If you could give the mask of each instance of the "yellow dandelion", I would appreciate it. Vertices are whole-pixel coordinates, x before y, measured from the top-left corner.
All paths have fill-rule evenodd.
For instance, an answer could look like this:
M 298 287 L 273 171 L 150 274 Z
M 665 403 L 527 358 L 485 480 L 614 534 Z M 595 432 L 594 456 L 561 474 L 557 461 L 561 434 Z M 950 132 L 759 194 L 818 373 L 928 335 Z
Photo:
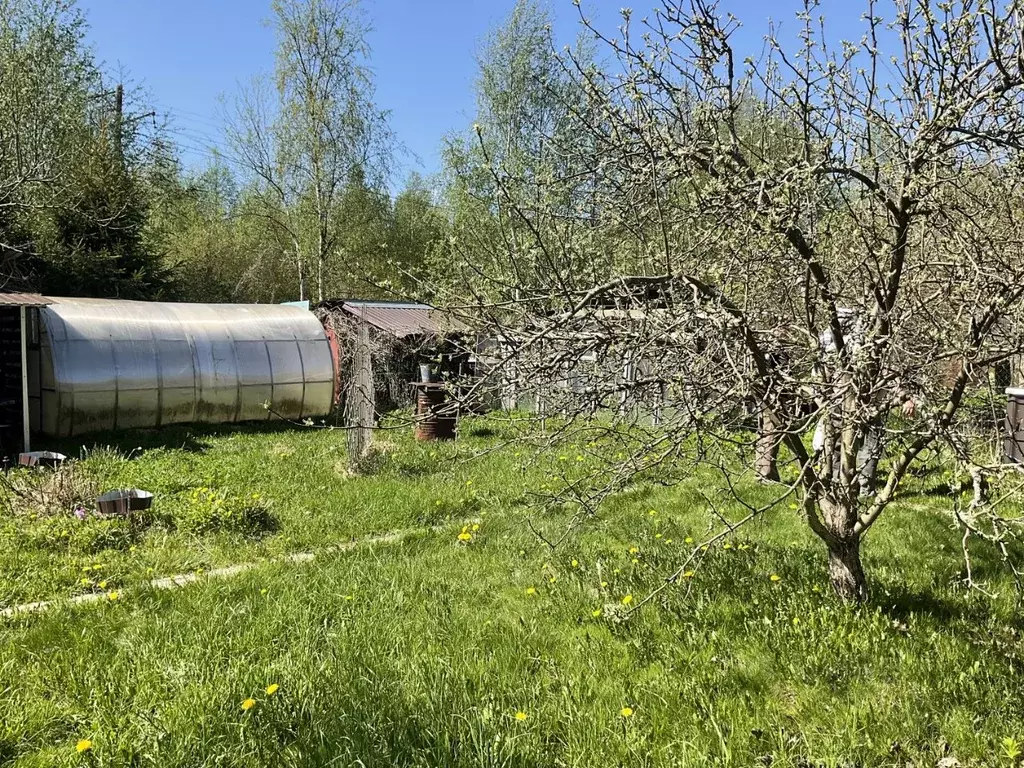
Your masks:
M 106 589 L 108 582 L 105 580 L 99 582 L 98 587 L 101 589 Z
M 628 553 L 634 555 L 639 553 L 639 548 L 635 546 L 629 548 Z
M 112 591 L 108 593 L 108 597 L 110 601 L 115 601 L 119 599 L 119 593 L 116 591 Z
M 657 539 L 661 539 L 663 534 L 659 533 L 655 535 L 656 540 Z
M 672 544 L 673 541 L 670 537 L 669 539 L 665 539 L 665 543 L 668 544 Z
M 471 479 L 466 481 L 466 485 L 469 486 L 473 484 L 473 480 Z
M 531 596 L 536 594 L 536 588 L 531 586 L 526 589 L 525 592 L 526 595 Z
M 268 589 L 266 588 L 261 588 L 260 593 L 261 595 L 265 595 L 268 594 Z
M 601 583 L 601 587 L 604 588 L 605 588 L 608 586 L 608 582 L 606 581 L 602 581 Z
M 750 548 L 748 544 L 740 544 L 737 548 L 738 550 L 743 551 L 747 550 Z
M 795 626 L 800 624 L 800 620 L 798 617 L 794 617 L 792 620 L 793 625 Z
M 93 742 L 89 739 L 82 739 L 77 742 L 76 747 L 76 751 L 80 754 L 91 751 L 93 746 Z
M 621 601 L 623 605 L 628 605 L 633 602 L 633 597 L 630 593 L 622 597 Z
M 520 710 L 515 713 L 515 719 L 521 722 L 527 720 L 528 716 L 525 712 Z
M 86 586 L 90 584 L 91 583 L 89 579 L 87 578 L 83 578 L 79 581 L 81 585 Z
M 592 616 L 595 618 L 600 618 L 602 614 L 602 610 L 600 609 L 596 609 L 592 611 Z
M 688 544 L 692 544 L 694 541 L 692 537 L 686 537 L 684 541 L 684 543 Z
M 729 550 L 733 548 L 733 546 L 730 542 L 726 542 L 722 545 L 724 550 Z
M 257 702 L 251 698 L 247 698 L 242 702 L 241 707 L 244 711 L 249 711 L 255 706 Z
M 579 561 L 576 559 L 572 559 L 571 562 L 571 567 L 576 568 L 580 567 L 579 566 Z
M 480 524 L 474 524 L 471 528 L 471 530 L 475 532 L 480 530 Z
M 626 706 L 621 709 L 620 712 L 621 717 L 626 718 L 630 718 L 635 713 L 631 707 Z
M 632 562 L 635 565 L 640 563 L 638 562 L 640 562 L 638 558 L 634 558 L 633 557 Z
M 772 574 L 769 579 L 773 582 L 780 582 L 783 578 L 777 574 Z
M 464 531 L 458 535 L 458 540 L 464 542 L 468 542 L 472 540 L 472 534 Z
M 657 515 L 657 511 L 652 509 L 652 510 L 649 511 L 649 516 L 653 516 Z
M 275 694 L 279 689 L 279 684 L 273 683 L 266 687 L 265 691 L 266 695 L 271 696 Z
M 685 572 L 684 572 L 683 576 L 688 579 L 694 577 L 695 573 L 693 570 L 689 570 Z
M 553 583 L 557 580 L 557 576 L 552 575 L 549 579 L 549 583 Z

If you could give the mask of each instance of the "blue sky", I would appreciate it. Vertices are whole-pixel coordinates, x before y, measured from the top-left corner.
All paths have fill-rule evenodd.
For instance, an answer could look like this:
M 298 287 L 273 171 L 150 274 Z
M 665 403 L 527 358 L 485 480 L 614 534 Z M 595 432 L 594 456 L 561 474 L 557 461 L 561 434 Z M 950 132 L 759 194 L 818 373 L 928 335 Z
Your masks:
M 204 148 L 219 142 L 218 106 L 221 95 L 229 96 L 254 74 L 273 68 L 274 33 L 262 23 L 270 14 L 267 0 L 79 0 L 91 24 L 90 38 L 98 57 L 113 76 L 123 72 L 128 80 L 144 86 L 160 115 L 169 114 L 187 165 L 202 165 L 208 157 Z M 392 185 L 398 186 L 410 170 L 428 174 L 437 171 L 442 137 L 450 131 L 463 129 L 472 122 L 477 51 L 488 31 L 505 19 L 515 0 L 363 0 L 373 31 L 370 38 L 379 105 L 390 111 L 393 131 L 410 152 L 401 162 Z M 723 0 L 722 6 L 745 22 L 738 43 L 757 54 L 770 16 L 792 29 L 795 0 Z M 616 26 L 619 7 L 629 3 L 640 17 L 656 0 L 584 0 L 584 8 L 606 29 Z M 857 1 L 825 0 L 823 8 L 841 35 L 854 37 Z M 568 42 L 576 36 L 578 15 L 570 0 L 551 0 L 558 37 Z

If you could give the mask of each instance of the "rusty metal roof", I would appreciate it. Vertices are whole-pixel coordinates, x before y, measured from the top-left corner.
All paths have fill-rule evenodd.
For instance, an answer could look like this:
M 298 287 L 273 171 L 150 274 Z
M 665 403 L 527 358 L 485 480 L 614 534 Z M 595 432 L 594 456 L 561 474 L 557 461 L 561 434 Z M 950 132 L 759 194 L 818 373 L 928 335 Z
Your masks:
M 41 307 L 50 305 L 54 303 L 52 300 L 39 294 L 19 292 L 0 292 L 0 306 L 19 307 L 23 306 L 28 307 Z
M 369 301 L 359 300 L 329 301 L 322 302 L 321 306 L 333 310 L 339 309 L 377 328 L 400 338 L 415 335 L 442 335 L 463 330 L 465 326 L 437 309 L 428 305 L 408 302 Z

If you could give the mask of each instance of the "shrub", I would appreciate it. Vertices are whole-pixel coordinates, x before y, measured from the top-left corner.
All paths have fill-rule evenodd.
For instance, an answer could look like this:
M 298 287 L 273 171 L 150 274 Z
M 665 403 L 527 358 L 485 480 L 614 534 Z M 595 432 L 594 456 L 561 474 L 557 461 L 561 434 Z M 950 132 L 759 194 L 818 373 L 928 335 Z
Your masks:
M 245 497 L 229 494 L 225 491 L 206 487 L 194 489 L 185 496 L 182 504 L 173 517 L 174 525 L 181 530 L 197 534 L 220 531 L 250 535 L 257 535 L 278 530 L 278 521 L 270 512 L 266 503 L 257 492 Z
M 7 500 L 14 514 L 35 517 L 55 517 L 63 520 L 72 515 L 77 506 L 92 507 L 100 491 L 100 481 L 89 473 L 79 462 L 70 461 L 52 470 L 18 468 L 11 472 L 4 489 Z
M 10 526 L 5 530 L 15 547 L 29 549 L 90 554 L 109 549 L 126 550 L 136 541 L 141 527 L 136 520 L 128 518 L 99 518 L 93 517 L 80 521 L 70 517 L 39 517 L 27 525 Z

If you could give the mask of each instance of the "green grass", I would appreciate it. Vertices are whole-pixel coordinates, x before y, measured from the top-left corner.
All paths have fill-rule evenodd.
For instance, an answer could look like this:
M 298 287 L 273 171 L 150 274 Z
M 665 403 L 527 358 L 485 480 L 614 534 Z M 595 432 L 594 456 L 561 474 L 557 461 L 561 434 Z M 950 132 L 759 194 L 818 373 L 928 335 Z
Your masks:
M 44 519 L 8 515 L 0 521 L 0 607 L 99 590 L 100 581 L 109 589 L 133 585 L 157 576 L 212 568 L 241 561 L 267 558 L 373 534 L 473 517 L 483 505 L 507 506 L 524 501 L 521 466 L 509 456 L 491 456 L 484 473 L 464 462 L 486 444 L 484 439 L 469 438 L 457 444 L 419 445 L 404 432 L 384 432 L 377 440 L 383 451 L 380 470 L 369 477 L 349 477 L 342 432 L 317 430 L 173 429 L 99 438 L 95 446 L 60 445 L 70 456 L 82 456 L 79 466 L 83 475 L 100 478 L 103 490 L 133 486 L 154 492 L 153 525 L 133 531 L 127 523 L 92 519 L 82 523 L 69 516 L 70 509 Z M 195 493 L 208 488 L 245 504 L 257 494 L 260 510 L 268 517 L 270 530 L 249 530 L 247 536 L 215 524 L 205 494 L 196 504 Z
M 712 551 L 694 577 L 627 617 L 621 600 L 650 593 L 710 528 L 703 494 L 710 479 L 699 474 L 672 489 L 641 487 L 612 499 L 601 514 L 553 551 L 539 542 L 525 523 L 529 490 L 544 483 L 558 456 L 534 457 L 512 447 L 463 461 L 496 441 L 478 434 L 453 445 L 418 445 L 399 433 L 374 476 L 345 478 L 341 435 L 332 432 L 180 431 L 184 449 L 145 449 L 126 461 L 97 453 L 95 471 L 160 492 L 157 521 L 124 549 L 85 553 L 35 549 L 1 555 L 7 600 L 71 594 L 82 563 L 98 558 L 124 591 L 119 600 L 9 619 L 0 628 L 0 762 L 20 765 L 262 766 L 266 765 L 561 766 L 933 765 L 947 753 L 970 765 L 1013 765 L 1004 738 L 1024 742 L 1022 625 L 1008 581 L 995 559 L 978 551 L 975 571 L 1000 597 L 963 590 L 958 538 L 940 513 L 946 498 L 924 494 L 905 498 L 873 531 L 864 552 L 876 599 L 866 608 L 843 607 L 826 594 L 823 551 L 789 509 L 779 509 Z M 459 523 L 404 540 L 328 554 L 302 566 L 270 563 L 231 580 L 206 580 L 172 593 L 142 588 L 150 568 L 165 573 L 256 559 L 379 532 L 474 517 L 483 519 L 469 543 L 458 542 Z M 202 486 L 263 496 L 280 529 L 259 537 L 226 532 L 185 534 L 175 524 L 192 488 Z M 533 520 L 549 534 L 563 531 L 566 517 L 556 512 Z M 78 740 L 91 739 L 92 751 L 76 754 Z M 17 570 L 21 562 L 33 566 L 39 580 Z M 745 483 L 751 499 L 767 491 Z

